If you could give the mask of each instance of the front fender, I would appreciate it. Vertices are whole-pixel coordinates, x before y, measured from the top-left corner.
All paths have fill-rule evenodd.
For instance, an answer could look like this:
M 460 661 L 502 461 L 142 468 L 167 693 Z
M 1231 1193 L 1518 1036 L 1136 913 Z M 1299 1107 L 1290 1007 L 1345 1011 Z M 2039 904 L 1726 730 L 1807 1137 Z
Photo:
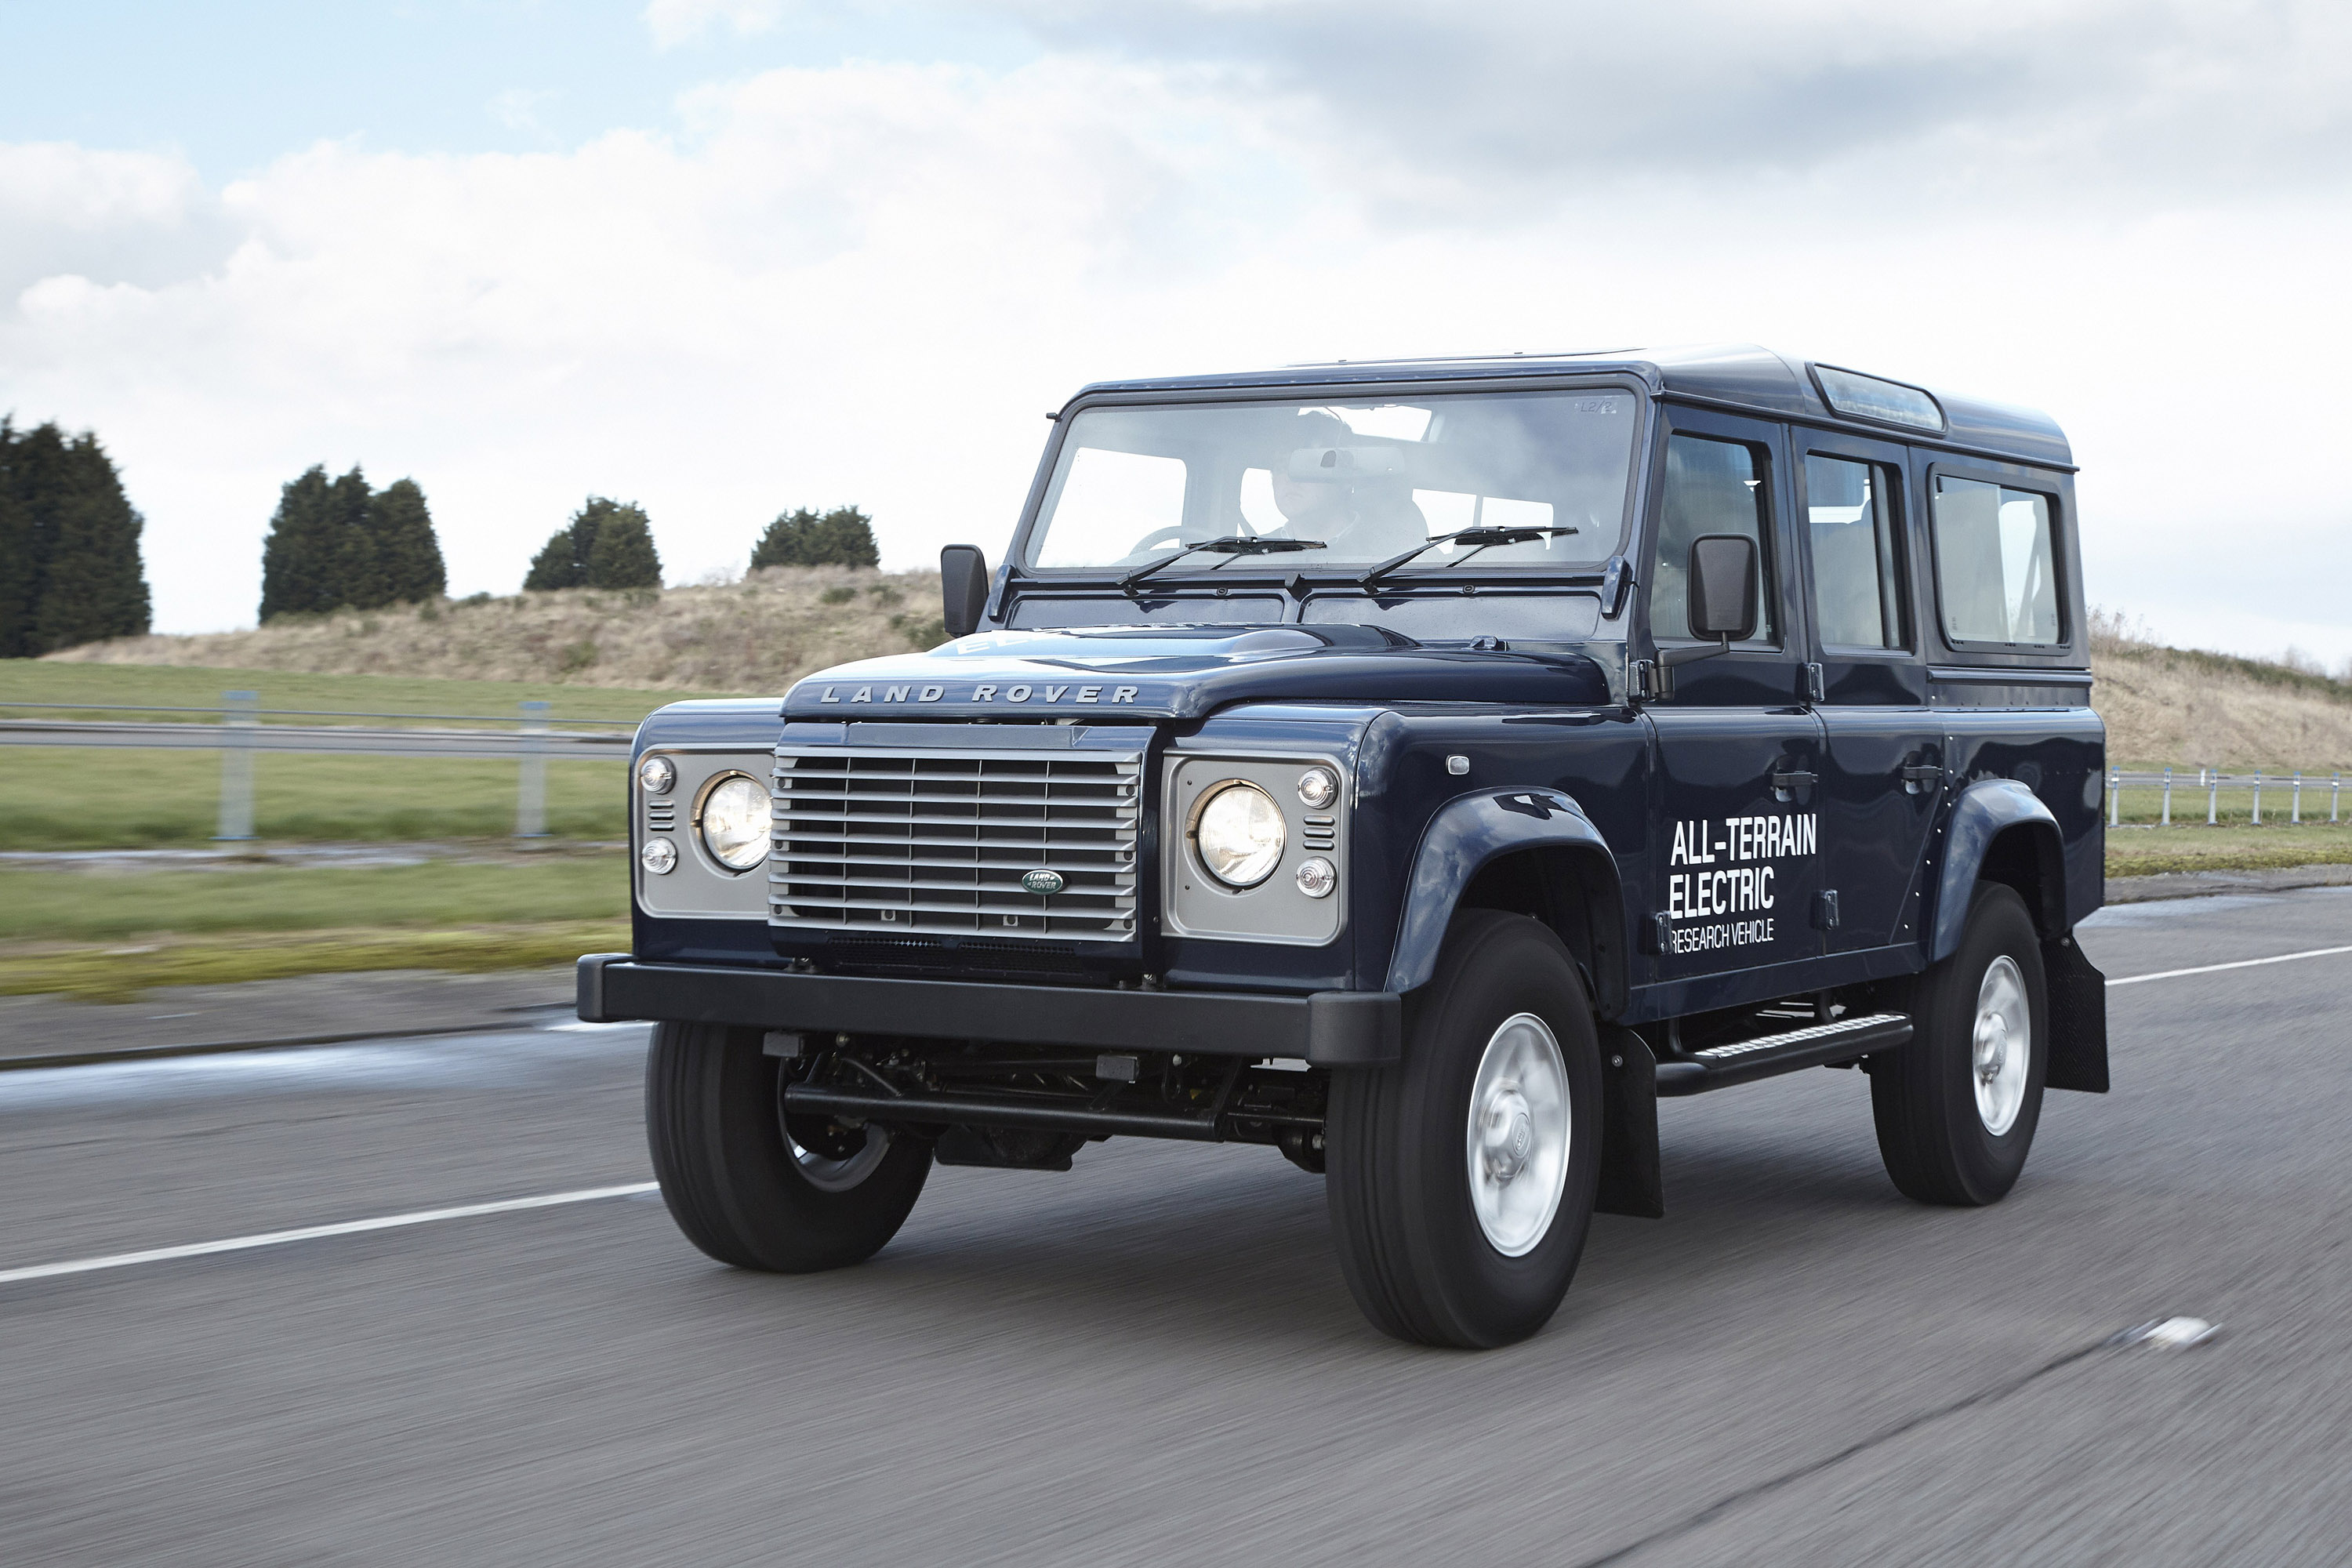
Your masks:
M 1605 1016 L 1622 1005 L 1624 995 L 1624 909 L 1618 867 L 1606 841 L 1573 798 L 1555 789 L 1480 791 L 1446 803 L 1432 818 L 1415 851 L 1385 990 L 1401 994 L 1428 983 L 1460 897 L 1481 868 L 1502 854 L 1542 848 L 1573 849 L 1595 877 L 1587 889 L 1594 942 L 1595 1000 Z
M 2054 816 L 2026 784 L 2012 779 L 1990 779 L 1970 784 L 1961 792 L 1947 826 L 1929 958 L 1934 963 L 1949 956 L 1958 947 L 1975 888 L 1994 841 L 2005 831 L 2021 827 L 2032 839 L 2039 873 L 2039 906 L 2032 910 L 2045 938 L 2063 930 L 2066 902 L 2062 835 Z

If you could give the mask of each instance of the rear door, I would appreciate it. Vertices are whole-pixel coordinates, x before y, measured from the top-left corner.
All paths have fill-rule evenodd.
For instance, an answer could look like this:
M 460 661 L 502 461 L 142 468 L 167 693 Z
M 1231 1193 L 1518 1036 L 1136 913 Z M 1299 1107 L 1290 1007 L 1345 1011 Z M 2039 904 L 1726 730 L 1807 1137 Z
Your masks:
M 1822 921 L 1831 952 L 1852 952 L 1918 939 L 1919 868 L 1943 789 L 1942 729 L 1928 703 L 1927 678 L 1917 624 L 1916 527 L 1905 447 L 1847 435 L 1800 429 L 1793 432 L 1799 526 L 1806 560 L 1805 582 L 1825 750 L 1818 798 L 1822 860 Z
M 1820 870 L 1816 786 L 1822 766 L 1822 724 L 1803 700 L 1808 636 L 1797 574 L 1785 434 L 1776 426 L 1707 411 L 1670 407 L 1649 531 L 1647 629 L 1659 655 L 1695 652 L 1706 647 L 1689 635 L 1686 576 L 1690 543 L 1706 535 L 1738 534 L 1759 542 L 1760 623 L 1751 640 L 1671 669 L 1672 691 L 1646 705 L 1659 747 L 1658 838 L 1649 944 L 1655 952 L 1654 982 L 1676 986 L 1668 1006 L 1677 1011 L 1737 1004 L 1788 989 L 1790 975 L 1751 973 L 1818 956 L 1822 945 L 1811 916 Z

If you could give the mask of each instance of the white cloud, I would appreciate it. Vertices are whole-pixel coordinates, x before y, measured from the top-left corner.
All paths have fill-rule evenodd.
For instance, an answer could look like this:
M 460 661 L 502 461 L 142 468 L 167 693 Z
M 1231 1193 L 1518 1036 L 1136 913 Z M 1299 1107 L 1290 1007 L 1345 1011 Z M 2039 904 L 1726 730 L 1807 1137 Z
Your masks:
M 666 49 L 699 37 L 716 25 L 723 25 L 740 37 L 772 30 L 782 19 L 784 0 L 648 0 L 643 16 L 657 46 Z
M 2222 642 L 2267 623 L 2344 624 L 2329 584 L 2352 577 L 2334 448 L 2332 367 L 2352 346 L 2336 296 L 2352 243 L 2344 205 L 2265 178 L 2121 202 L 2014 201 L 1995 153 L 1916 181 L 1866 141 L 1808 167 L 1612 180 L 1408 157 L 1367 125 L 1317 118 L 1290 86 L 1244 95 L 1223 63 L 1153 63 L 1142 52 L 1051 56 L 1019 70 L 865 64 L 771 73 L 690 95 L 676 136 L 619 130 L 569 152 L 423 158 L 325 142 L 213 192 L 171 156 L 0 148 L 0 407 L 99 429 L 147 514 L 160 624 L 182 630 L 250 618 L 261 536 L 279 484 L 314 461 L 419 478 L 436 509 L 457 591 L 512 589 L 531 552 L 590 490 L 645 501 L 674 581 L 740 557 L 777 510 L 856 500 L 877 515 L 887 560 L 912 565 L 954 538 L 1002 551 L 1046 429 L 1040 415 L 1088 378 L 1335 357 L 1741 338 L 2051 409 L 2081 457 L 2092 597 L 2140 610 L 2174 636 Z M 2352 650 L 2302 626 L 2295 638 L 2332 660 Z M 1397 198 L 1446 179 L 1465 200 Z

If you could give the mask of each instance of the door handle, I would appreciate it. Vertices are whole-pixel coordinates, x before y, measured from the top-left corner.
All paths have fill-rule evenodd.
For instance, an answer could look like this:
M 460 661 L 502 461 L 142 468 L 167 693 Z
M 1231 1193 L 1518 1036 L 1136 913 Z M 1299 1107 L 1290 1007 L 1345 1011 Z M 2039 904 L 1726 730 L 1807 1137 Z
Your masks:
M 1931 788 L 1940 788 L 1944 772 L 1938 764 L 1910 764 L 1903 767 L 1899 772 L 1906 794 L 1916 795 L 1926 793 Z
M 1813 772 L 1799 770 L 1774 771 L 1769 778 L 1776 801 L 1790 802 L 1800 791 L 1810 791 L 1817 782 L 1817 775 Z

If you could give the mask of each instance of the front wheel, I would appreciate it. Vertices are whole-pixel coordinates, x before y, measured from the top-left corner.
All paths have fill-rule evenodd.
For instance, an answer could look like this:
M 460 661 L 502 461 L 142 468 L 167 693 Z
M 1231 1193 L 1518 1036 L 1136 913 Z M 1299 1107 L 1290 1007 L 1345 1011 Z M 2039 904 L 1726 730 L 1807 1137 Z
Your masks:
M 2044 974 L 2036 931 L 2022 900 L 2009 887 L 1987 883 L 1975 892 L 1959 946 L 1922 977 L 1915 993 L 1914 1037 L 1906 1046 L 1871 1064 L 1874 1118 L 1885 1165 L 1898 1191 L 1919 1202 L 1963 1206 L 1990 1205 L 2006 1195 L 2020 1176 L 2036 1129 L 2045 1080 L 2049 1028 Z
M 1599 1173 L 1601 1080 L 1596 1028 L 1578 971 L 1553 932 L 1532 919 L 1474 910 L 1455 921 L 1433 981 L 1413 998 L 1402 1061 L 1386 1068 L 1335 1071 L 1328 1119 L 1328 1200 L 1344 1274 L 1359 1304 L 1374 1325 L 1401 1340 L 1465 1348 L 1491 1348 L 1532 1335 L 1553 1315 L 1574 1274 L 1590 1225 Z
M 646 1111 L 649 1146 L 664 1200 L 681 1230 L 705 1254 L 736 1267 L 778 1272 L 812 1272 L 856 1263 L 873 1255 L 897 1233 L 919 1195 L 931 1165 L 929 1147 L 871 1127 L 851 1130 L 781 1113 L 782 1062 L 763 1054 L 759 1030 L 665 1022 L 656 1028 L 647 1060 Z

